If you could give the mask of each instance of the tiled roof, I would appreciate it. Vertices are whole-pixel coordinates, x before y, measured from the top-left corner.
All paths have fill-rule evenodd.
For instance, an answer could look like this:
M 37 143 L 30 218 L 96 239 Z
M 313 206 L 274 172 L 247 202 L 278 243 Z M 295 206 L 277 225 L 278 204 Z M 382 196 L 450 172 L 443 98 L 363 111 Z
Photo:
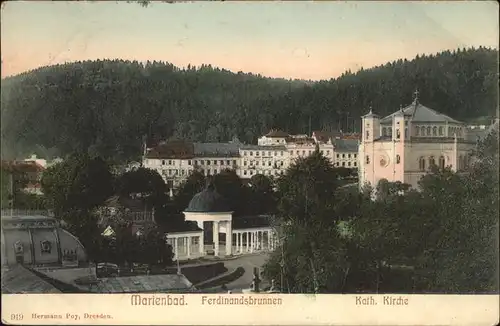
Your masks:
M 314 137 L 320 142 L 326 142 L 330 139 L 337 138 L 335 137 L 339 137 L 343 134 L 339 131 L 330 131 L 332 132 L 326 131 L 314 131 L 313 133 L 313 137 Z
M 239 157 L 239 147 L 242 146 L 238 143 L 194 143 L 194 156 L 199 157 Z
M 267 215 L 255 215 L 251 216 L 245 216 L 237 217 L 233 218 L 232 223 L 233 229 L 244 229 L 248 228 L 269 227 L 270 225 L 271 220 L 270 222 L 271 217 Z
M 401 110 L 399 110 L 390 115 L 383 118 L 379 122 L 384 124 L 392 122 L 392 119 L 395 115 L 403 113 L 406 116 L 410 116 L 411 122 L 439 122 L 462 123 L 458 121 L 427 107 L 423 105 L 419 102 L 415 100 L 409 105 Z
M 310 138 L 299 138 L 289 137 L 286 139 L 287 143 L 298 144 L 298 145 L 305 144 L 315 144 L 315 143 L 314 139 Z
M 272 130 L 265 135 L 265 136 L 271 138 L 285 138 L 290 136 L 289 134 L 283 131 L 277 130 Z
M 32 172 L 38 173 L 42 172 L 46 169 L 43 166 L 35 162 L 29 161 L 12 161 L 2 160 L 1 165 L 2 168 L 8 171 L 12 172 L 29 173 L 34 173 Z
M 358 140 L 356 139 L 334 139 L 333 144 L 334 142 L 334 145 L 335 151 L 344 152 L 358 152 L 358 146 L 359 148 Z
M 168 234 L 174 232 L 191 232 L 202 231 L 202 229 L 198 227 L 197 223 L 193 221 L 181 221 L 185 217 L 180 215 L 178 216 L 170 216 L 166 217 L 170 220 L 156 218 L 158 219 L 156 221 L 158 227 L 162 232 L 166 232 Z M 171 219 L 177 219 L 181 222 L 172 222 Z
M 240 146 L 241 151 L 242 150 L 265 150 L 278 151 L 282 150 L 283 151 L 287 149 L 286 146 L 282 145 L 270 145 L 266 146 L 258 145 L 244 145 Z
M 151 159 L 160 159 L 179 158 L 183 158 L 188 159 L 194 157 L 194 147 L 192 143 L 178 140 L 161 144 L 153 148 L 146 154 L 146 158 Z
M 1 289 L 3 293 L 19 294 L 20 293 L 60 293 L 62 292 L 52 285 L 22 266 L 19 265 L 11 267 L 2 270 Z

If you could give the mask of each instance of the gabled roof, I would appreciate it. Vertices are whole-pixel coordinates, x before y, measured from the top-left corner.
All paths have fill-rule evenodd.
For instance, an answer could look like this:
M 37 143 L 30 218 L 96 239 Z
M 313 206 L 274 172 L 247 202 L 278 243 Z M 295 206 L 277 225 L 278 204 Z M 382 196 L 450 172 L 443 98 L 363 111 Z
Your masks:
M 285 138 L 290 136 L 289 134 L 283 131 L 277 130 L 272 130 L 265 135 L 265 136 L 271 138 Z
M 166 143 L 161 144 L 153 148 L 146 154 L 146 158 L 151 159 L 185 158 L 192 158 L 194 155 L 194 144 L 180 140 L 176 140 L 174 141 L 170 141 Z
M 444 122 L 455 123 L 460 124 L 461 122 L 454 119 L 446 115 L 440 113 L 434 110 L 423 105 L 416 99 L 409 105 L 381 119 L 379 122 L 383 124 L 392 122 L 393 117 L 399 114 L 403 113 L 404 115 L 409 117 L 412 122 Z
M 44 171 L 45 169 L 44 167 L 36 162 L 32 161 L 8 161 L 2 160 L 1 165 L 2 169 L 6 169 L 5 170 L 10 172 L 25 173 L 39 173 Z
M 315 142 L 313 138 L 299 138 L 289 137 L 286 139 L 287 143 L 300 145 L 311 144 L 315 144 Z

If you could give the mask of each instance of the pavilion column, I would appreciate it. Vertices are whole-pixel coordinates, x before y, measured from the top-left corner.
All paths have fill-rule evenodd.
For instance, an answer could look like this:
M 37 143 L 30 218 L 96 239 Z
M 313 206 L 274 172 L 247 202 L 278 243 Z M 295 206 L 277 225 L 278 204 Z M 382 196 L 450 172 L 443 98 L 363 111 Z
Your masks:
M 232 255 L 232 240 L 233 236 L 232 229 L 232 221 L 226 221 L 226 253 L 225 251 L 226 256 L 231 255 Z
M 174 252 L 176 260 L 180 259 L 179 258 L 178 255 L 178 238 L 176 237 L 173 239 L 174 243 Z
M 255 232 L 251 232 L 250 235 L 251 235 L 250 238 L 250 243 L 251 241 L 250 248 L 250 252 L 253 252 L 255 247 Z
M 242 242 L 243 238 L 243 234 L 241 232 L 239 233 L 238 234 L 238 239 L 239 243 L 238 248 L 239 253 L 242 253 L 243 244 Z
M 249 243 L 250 245 L 249 236 L 249 232 L 245 232 L 246 248 L 246 252 L 250 251 L 249 250 Z
M 274 249 L 273 242 L 274 239 L 272 231 L 270 231 L 272 230 L 268 231 L 268 244 L 269 250 L 273 250 Z
M 202 231 L 200 236 L 199 237 L 199 252 L 201 256 L 204 256 L 205 255 L 204 248 L 204 232 Z
M 192 237 L 190 236 L 188 236 L 187 239 L 187 258 L 190 258 L 191 252 Z
M 261 249 L 262 239 L 262 235 L 261 231 L 257 231 L 256 234 L 257 232 L 257 250 L 260 250 Z
M 213 234 L 214 250 L 214 254 L 215 256 L 219 256 L 219 223 L 218 221 L 214 221 L 213 224 Z

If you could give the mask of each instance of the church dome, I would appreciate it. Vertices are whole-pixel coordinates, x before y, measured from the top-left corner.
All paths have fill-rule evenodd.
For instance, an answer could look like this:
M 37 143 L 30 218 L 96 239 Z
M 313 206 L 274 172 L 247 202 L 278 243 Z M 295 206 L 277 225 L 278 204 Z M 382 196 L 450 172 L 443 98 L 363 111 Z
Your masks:
M 224 197 L 219 194 L 216 190 L 214 185 L 210 181 L 206 187 L 203 191 L 196 194 L 191 200 L 185 212 L 207 212 L 205 213 L 214 212 L 230 212 L 231 210 L 227 202 Z

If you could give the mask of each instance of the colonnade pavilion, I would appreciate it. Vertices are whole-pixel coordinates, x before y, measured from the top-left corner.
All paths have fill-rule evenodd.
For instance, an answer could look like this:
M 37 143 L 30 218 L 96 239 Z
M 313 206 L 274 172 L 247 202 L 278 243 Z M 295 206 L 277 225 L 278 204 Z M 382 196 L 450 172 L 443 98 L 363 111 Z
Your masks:
M 198 258 L 211 255 L 221 257 L 274 250 L 278 241 L 275 230 L 270 225 L 266 216 L 258 216 L 239 219 L 233 219 L 233 214 L 226 200 L 216 190 L 213 183 L 209 182 L 204 190 L 195 195 L 184 212 L 185 220 L 196 222 L 198 226 L 198 230 L 167 233 L 167 242 L 172 246 L 175 257 L 178 260 Z M 206 235 L 210 235 L 212 239 L 205 239 Z M 206 240 L 210 240 L 208 244 Z

